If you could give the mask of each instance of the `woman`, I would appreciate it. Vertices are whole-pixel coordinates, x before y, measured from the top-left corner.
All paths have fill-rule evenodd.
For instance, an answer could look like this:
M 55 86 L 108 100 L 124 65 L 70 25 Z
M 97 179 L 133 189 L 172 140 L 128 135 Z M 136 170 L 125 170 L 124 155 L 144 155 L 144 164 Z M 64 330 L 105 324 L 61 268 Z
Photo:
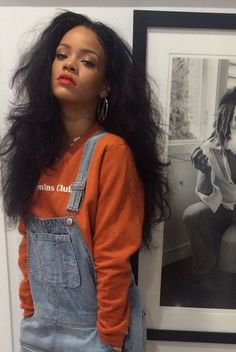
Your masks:
M 193 151 L 191 157 L 193 165 L 198 171 L 198 176 L 196 192 L 199 197 L 200 202 L 190 205 L 184 212 L 184 221 L 187 232 L 191 240 L 193 259 L 194 265 L 193 270 L 196 275 L 196 282 L 204 283 L 203 278 L 209 281 L 207 275 L 216 272 L 219 264 L 219 255 L 222 237 L 227 229 L 235 222 L 236 184 L 236 89 L 235 87 L 226 91 L 220 101 L 213 125 L 213 131 L 209 138 Z
M 113 30 L 100 23 L 93 22 L 85 16 L 66 11 L 56 17 L 43 32 L 30 51 L 25 54 L 13 79 L 16 89 L 16 102 L 9 114 L 10 128 L 2 143 L 2 154 L 4 158 L 4 202 L 7 215 L 14 220 L 21 219 L 19 228 L 22 238 L 19 254 L 19 264 L 24 276 L 20 286 L 21 307 L 25 310 L 21 328 L 21 351 L 79 351 L 83 352 L 116 351 L 144 351 L 145 330 L 143 324 L 143 309 L 131 272 L 129 257 L 141 246 L 151 248 L 151 227 L 154 222 L 163 220 L 165 213 L 166 180 L 163 174 L 164 165 L 160 160 L 155 139 L 162 136 L 160 125 L 160 115 L 151 102 L 150 91 L 143 72 L 136 65 L 128 47 Z

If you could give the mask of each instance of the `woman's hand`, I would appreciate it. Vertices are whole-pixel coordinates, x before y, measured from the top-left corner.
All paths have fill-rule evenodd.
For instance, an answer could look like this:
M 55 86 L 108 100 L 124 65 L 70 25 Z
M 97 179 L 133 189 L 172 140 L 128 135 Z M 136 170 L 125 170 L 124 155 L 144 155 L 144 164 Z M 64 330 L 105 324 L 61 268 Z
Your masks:
M 192 153 L 191 158 L 193 164 L 196 169 L 200 170 L 203 174 L 208 175 L 210 175 L 211 171 L 211 167 L 208 163 L 208 157 L 204 154 L 202 149 L 201 147 L 197 147 Z
M 191 159 L 194 166 L 197 170 L 201 171 L 200 178 L 199 176 L 197 187 L 198 191 L 203 194 L 209 196 L 213 191 L 213 186 L 211 182 L 211 172 L 212 168 L 208 163 L 208 157 L 204 154 L 202 148 L 198 147 L 192 152 Z

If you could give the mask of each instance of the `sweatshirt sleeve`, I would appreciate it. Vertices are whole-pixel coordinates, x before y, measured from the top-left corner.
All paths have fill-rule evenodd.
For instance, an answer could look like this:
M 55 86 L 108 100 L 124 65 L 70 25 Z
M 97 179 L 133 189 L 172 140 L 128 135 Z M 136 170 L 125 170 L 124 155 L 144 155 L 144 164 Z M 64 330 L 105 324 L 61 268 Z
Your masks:
M 24 317 L 27 317 L 32 315 L 34 311 L 33 302 L 30 288 L 28 271 L 27 262 L 27 238 L 25 224 L 23 220 L 21 219 L 18 229 L 21 235 L 22 235 L 22 239 L 19 248 L 19 256 L 18 263 L 20 268 L 23 275 L 23 278 L 20 284 L 19 291 L 20 303 L 21 301 L 20 306 L 23 310 Z
M 100 173 L 100 190 L 97 209 L 94 239 L 94 259 L 97 281 L 97 293 L 98 307 L 97 326 L 101 339 L 112 346 L 122 346 L 125 334 L 127 332 L 129 320 L 129 313 L 128 293 L 131 275 L 131 269 L 129 259 L 132 254 L 139 248 L 141 240 L 144 211 L 144 198 L 142 185 L 136 171 L 134 160 L 129 147 L 125 144 L 121 144 L 108 147 L 104 155 Z

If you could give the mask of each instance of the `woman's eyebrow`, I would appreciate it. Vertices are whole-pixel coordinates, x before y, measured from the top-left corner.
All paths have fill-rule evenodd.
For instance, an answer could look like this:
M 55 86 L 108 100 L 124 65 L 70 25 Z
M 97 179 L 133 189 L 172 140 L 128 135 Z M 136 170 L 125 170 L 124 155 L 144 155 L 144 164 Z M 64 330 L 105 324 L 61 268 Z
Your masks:
M 95 55 L 99 58 L 100 58 L 99 54 L 92 50 L 87 48 L 83 48 L 79 50 L 84 54 L 90 53 Z M 67 48 L 70 49 L 71 47 L 70 45 L 65 43 L 60 43 L 58 47 L 62 46 Z

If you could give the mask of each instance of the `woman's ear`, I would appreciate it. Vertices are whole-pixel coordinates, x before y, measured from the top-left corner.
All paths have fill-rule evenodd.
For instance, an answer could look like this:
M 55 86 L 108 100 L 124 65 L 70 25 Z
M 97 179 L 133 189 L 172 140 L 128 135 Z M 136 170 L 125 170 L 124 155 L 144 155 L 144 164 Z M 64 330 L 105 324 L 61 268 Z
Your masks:
M 99 94 L 101 99 L 102 98 L 103 98 L 108 96 L 110 92 L 110 87 L 108 83 L 105 83 L 101 90 Z

